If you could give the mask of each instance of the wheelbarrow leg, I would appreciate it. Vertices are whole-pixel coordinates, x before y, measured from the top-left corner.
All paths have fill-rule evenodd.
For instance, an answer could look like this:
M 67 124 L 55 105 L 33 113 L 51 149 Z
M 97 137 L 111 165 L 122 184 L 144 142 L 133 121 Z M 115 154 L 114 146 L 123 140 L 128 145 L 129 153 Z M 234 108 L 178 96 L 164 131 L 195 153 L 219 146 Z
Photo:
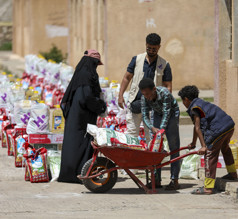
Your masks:
M 152 194 L 155 194 L 156 193 L 155 182 L 155 168 L 154 168 L 152 169 L 151 170 L 151 176 L 152 190 Z
M 151 190 L 146 187 L 129 169 L 124 169 L 131 178 L 140 189 L 144 189 L 144 191 L 148 194 L 152 194 L 156 193 L 155 186 L 154 184 L 154 191 L 153 189 Z
M 145 170 L 146 174 L 146 185 L 150 184 L 149 183 L 149 173 L 148 169 Z

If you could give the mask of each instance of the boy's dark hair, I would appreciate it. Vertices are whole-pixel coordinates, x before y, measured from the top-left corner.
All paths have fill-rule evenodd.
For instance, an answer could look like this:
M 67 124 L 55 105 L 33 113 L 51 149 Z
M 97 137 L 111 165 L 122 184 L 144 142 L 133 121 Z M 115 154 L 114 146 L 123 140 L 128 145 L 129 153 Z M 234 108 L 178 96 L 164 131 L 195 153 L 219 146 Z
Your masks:
M 178 93 L 179 96 L 183 99 L 185 99 L 185 97 L 189 99 L 191 101 L 196 98 L 198 98 L 199 92 L 198 88 L 196 86 L 192 85 L 193 86 L 186 86 L 181 89 Z
M 146 79 L 142 79 L 139 84 L 140 91 L 141 90 L 148 88 L 152 90 L 155 86 L 155 85 L 152 79 L 148 78 L 144 78 Z
M 148 35 L 147 35 L 146 39 L 146 43 L 152 45 L 160 45 L 161 41 L 161 37 L 157 34 L 156 33 L 152 33 Z

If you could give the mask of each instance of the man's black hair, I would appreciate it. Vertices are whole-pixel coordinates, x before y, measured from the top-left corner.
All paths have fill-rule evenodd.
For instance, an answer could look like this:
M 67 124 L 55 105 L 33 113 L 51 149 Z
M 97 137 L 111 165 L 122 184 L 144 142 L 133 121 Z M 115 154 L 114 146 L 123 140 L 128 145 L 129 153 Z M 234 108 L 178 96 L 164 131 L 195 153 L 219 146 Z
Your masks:
M 183 99 L 185 99 L 185 97 L 189 99 L 191 101 L 196 98 L 198 98 L 199 92 L 198 88 L 196 86 L 192 85 L 193 86 L 186 86 L 181 89 L 178 93 L 179 96 Z
M 151 34 L 147 35 L 146 39 L 146 43 L 152 45 L 160 45 L 161 42 L 161 38 L 158 34 L 154 33 L 149 33 Z
M 139 84 L 140 91 L 141 90 L 148 88 L 152 90 L 155 86 L 155 85 L 152 79 L 148 78 L 144 78 L 146 79 L 142 79 Z

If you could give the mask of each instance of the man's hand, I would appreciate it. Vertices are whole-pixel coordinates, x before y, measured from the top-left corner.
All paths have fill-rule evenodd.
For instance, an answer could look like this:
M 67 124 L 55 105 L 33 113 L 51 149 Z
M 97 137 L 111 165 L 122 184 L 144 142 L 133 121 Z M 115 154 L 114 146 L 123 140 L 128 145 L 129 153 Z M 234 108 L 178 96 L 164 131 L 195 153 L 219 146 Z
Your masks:
M 195 148 L 197 146 L 193 143 L 192 143 L 188 145 L 188 149 L 190 150 Z
M 124 100 L 123 96 L 119 96 L 118 100 L 118 104 L 120 108 L 124 109 L 125 100 Z
M 151 131 L 154 133 L 152 134 L 156 134 L 159 130 L 160 132 L 160 129 L 153 127 L 152 127 Z
M 198 150 L 198 154 L 200 155 L 204 155 L 206 153 L 207 149 L 206 147 L 202 147 L 202 148 Z

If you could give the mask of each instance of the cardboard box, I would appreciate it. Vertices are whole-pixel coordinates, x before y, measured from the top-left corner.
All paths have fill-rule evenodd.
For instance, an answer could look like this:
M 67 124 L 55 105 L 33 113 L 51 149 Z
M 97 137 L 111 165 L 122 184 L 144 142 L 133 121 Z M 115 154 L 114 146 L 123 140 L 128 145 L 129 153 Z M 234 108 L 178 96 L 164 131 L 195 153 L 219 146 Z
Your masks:
M 31 144 L 62 144 L 63 142 L 63 136 L 65 135 L 61 134 L 29 134 L 28 138 L 28 142 Z

